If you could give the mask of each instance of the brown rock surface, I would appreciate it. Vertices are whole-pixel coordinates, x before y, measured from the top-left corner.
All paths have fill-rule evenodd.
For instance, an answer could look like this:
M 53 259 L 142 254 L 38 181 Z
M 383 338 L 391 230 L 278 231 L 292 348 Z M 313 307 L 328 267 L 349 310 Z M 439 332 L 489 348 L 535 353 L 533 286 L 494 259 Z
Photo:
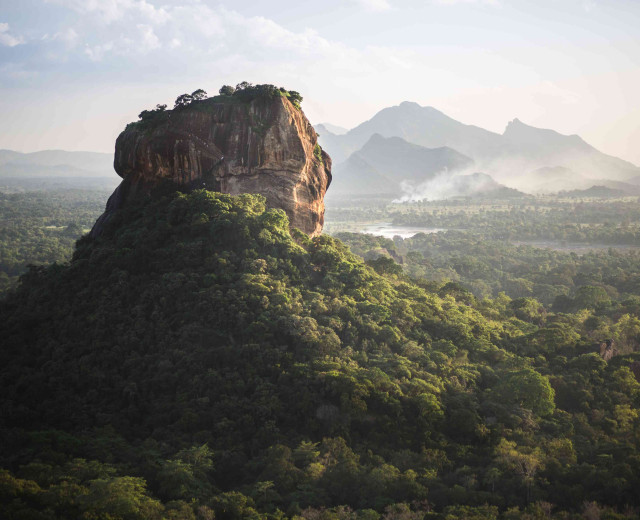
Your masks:
M 265 196 L 268 207 L 283 209 L 287 214 L 291 225 L 312 236 L 320 234 L 324 223 L 324 195 L 331 181 L 331 158 L 321 150 L 321 161 L 317 156 L 317 134 L 303 113 L 284 97 L 272 98 L 257 98 L 249 102 L 214 98 L 193 103 L 188 107 L 167 112 L 161 120 L 152 125 L 131 124 L 117 137 L 114 164 L 115 170 L 124 180 L 109 199 L 105 213 L 99 218 L 91 232 L 91 236 L 98 236 L 112 213 L 133 197 L 146 194 L 163 181 L 170 181 L 186 189 L 204 188 L 229 194 L 254 193 Z

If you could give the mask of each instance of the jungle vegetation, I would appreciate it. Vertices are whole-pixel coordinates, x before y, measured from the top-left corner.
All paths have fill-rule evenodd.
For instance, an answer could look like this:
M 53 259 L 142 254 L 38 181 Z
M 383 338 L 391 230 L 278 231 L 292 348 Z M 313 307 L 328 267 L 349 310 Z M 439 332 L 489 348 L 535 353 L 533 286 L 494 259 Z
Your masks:
M 312 239 L 290 228 L 284 212 L 266 209 L 263 197 L 249 195 L 231 196 L 201 190 L 190 193 L 164 192 L 120 210 L 99 239 L 80 238 L 70 261 L 31 268 L 0 303 L 0 411 L 0 517 L 51 519 L 238 519 L 242 518 L 389 519 L 636 518 L 640 504 L 640 327 L 638 297 L 631 285 L 599 284 L 592 278 L 572 278 L 564 308 L 531 297 L 492 293 L 493 270 L 486 271 L 487 295 L 452 277 L 430 278 L 429 235 L 408 243 L 345 234 L 353 250 L 366 257 L 374 248 L 388 250 L 363 260 L 337 238 L 325 235 Z M 448 247 L 472 247 L 456 234 L 435 237 L 437 255 L 444 255 Z M 624 276 L 628 268 L 611 255 L 600 264 L 607 277 Z
M 110 192 L 104 190 L 88 189 L 56 189 L 18 193 L 0 193 L 0 296 L 17 284 L 20 275 L 26 271 L 28 265 L 46 265 L 56 262 L 63 263 L 70 259 L 76 240 L 90 229 L 104 207 L 104 202 Z

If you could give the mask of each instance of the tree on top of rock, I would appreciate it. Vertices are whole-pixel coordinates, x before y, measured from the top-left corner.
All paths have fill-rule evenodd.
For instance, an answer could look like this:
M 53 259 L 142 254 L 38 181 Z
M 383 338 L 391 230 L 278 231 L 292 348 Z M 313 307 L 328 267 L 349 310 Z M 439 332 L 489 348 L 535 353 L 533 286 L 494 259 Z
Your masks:
M 192 93 L 191 96 L 193 101 L 198 101 L 202 100 L 207 99 L 208 96 L 206 91 L 202 89 L 198 89 Z
M 223 85 L 219 90 L 219 94 L 225 96 L 231 96 L 235 93 L 235 88 L 229 85 Z
M 202 89 L 196 89 L 193 93 L 189 94 L 183 94 L 177 97 L 174 105 L 174 109 L 178 109 L 183 108 L 189 105 L 194 101 L 199 101 L 207 99 L 207 92 Z
M 183 94 L 179 96 L 178 96 L 175 101 L 174 108 L 175 109 L 183 108 L 189 105 L 193 100 L 192 96 L 189 94 Z

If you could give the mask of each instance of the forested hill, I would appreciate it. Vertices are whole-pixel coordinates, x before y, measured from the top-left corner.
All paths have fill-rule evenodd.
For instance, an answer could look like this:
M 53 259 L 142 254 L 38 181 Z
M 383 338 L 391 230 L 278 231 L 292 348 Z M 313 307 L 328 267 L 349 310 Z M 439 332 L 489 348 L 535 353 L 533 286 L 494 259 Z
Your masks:
M 635 518 L 640 484 L 640 386 L 632 369 L 639 354 L 617 355 L 607 362 L 599 355 L 586 314 L 548 314 L 526 299 L 478 300 L 455 283 L 439 286 L 408 281 L 393 260 L 382 258 L 365 265 L 335 238 L 291 233 L 282 210 L 266 210 L 262 197 L 197 191 L 190 194 L 165 193 L 128 206 L 113 216 L 99 239 L 81 238 L 70 264 L 35 268 L 23 277 L 21 286 L 0 303 L 0 467 L 0 517 L 51 519 L 220 519 L 300 517 L 310 519 L 414 519 L 581 518 L 588 513 L 605 518 Z

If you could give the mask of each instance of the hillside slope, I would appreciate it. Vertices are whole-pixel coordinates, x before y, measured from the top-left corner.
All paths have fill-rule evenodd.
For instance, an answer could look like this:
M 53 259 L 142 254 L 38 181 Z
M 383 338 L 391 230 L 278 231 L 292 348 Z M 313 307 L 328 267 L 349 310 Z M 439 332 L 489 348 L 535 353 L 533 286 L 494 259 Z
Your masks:
M 640 404 L 640 387 L 628 367 L 631 356 L 618 356 L 607 364 L 596 354 L 577 322 L 562 316 L 544 323 L 528 315 L 527 302 L 478 301 L 454 283 L 439 288 L 438 294 L 402 279 L 398 266 L 388 259 L 375 260 L 369 268 L 337 241 L 324 235 L 311 239 L 296 230 L 291 236 L 285 212 L 265 209 L 265 199 L 251 195 L 232 196 L 200 190 L 190 194 L 160 193 L 118 211 L 98 239 L 82 238 L 70 265 L 31 269 L 16 292 L 0 302 L 2 346 L 0 353 L 0 464 L 11 472 L 0 472 L 0 517 L 38 514 L 40 518 L 281 518 L 285 515 L 319 519 L 323 508 L 333 508 L 332 517 L 361 518 L 423 517 L 435 509 L 434 518 L 496 518 L 500 510 L 524 511 L 543 499 L 561 510 L 579 510 L 586 499 L 613 506 L 636 505 L 640 460 L 633 412 Z
M 473 163 L 471 159 L 447 147 L 432 149 L 410 143 L 399 137 L 384 138 L 379 134 L 374 134 L 360 150 L 354 153 L 336 169 L 331 192 L 362 194 L 370 193 L 399 195 L 403 193 L 401 185 L 407 183 L 415 186 L 432 179 L 437 175 L 442 174 L 448 176 L 471 167 Z

